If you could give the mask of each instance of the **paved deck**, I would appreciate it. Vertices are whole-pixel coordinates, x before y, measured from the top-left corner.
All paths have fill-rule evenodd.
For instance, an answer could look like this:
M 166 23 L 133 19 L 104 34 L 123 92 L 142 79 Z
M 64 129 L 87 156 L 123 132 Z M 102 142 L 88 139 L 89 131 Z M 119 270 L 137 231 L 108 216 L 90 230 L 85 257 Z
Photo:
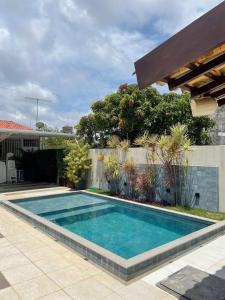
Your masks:
M 53 300 L 66 300 L 70 299 L 83 300 L 105 299 L 110 300 L 117 300 L 121 299 L 138 300 L 171 300 L 175 298 L 156 287 L 156 283 L 171 274 L 180 269 L 186 265 L 190 265 L 223 278 L 225 278 L 225 236 L 222 236 L 202 247 L 190 253 L 131 283 L 125 284 L 83 258 L 59 243 L 4 209 L 0 207 L 0 233 L 4 236 L 0 238 L 0 271 L 10 285 L 6 288 L 5 281 L 1 290 L 1 275 L 0 278 L 0 300 L 15 300 L 19 299 L 30 300 L 34 299 Z M 12 198 L 30 196 L 30 193 L 25 195 L 15 193 Z M 45 193 L 61 192 L 66 190 L 58 189 L 45 191 Z M 43 194 L 44 190 L 33 192 L 33 194 Z M 1 195 L 2 200 L 12 196 L 7 196 Z

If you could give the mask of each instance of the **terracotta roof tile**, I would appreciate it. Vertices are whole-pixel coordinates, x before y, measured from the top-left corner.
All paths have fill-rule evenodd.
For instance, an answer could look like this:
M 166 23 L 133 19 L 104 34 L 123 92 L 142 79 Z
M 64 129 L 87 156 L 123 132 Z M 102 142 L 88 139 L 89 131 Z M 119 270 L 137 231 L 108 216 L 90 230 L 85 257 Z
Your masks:
M 2 120 L 0 120 L 0 128 L 8 129 L 21 130 L 32 130 L 31 128 L 24 126 L 20 124 L 16 123 L 12 121 Z

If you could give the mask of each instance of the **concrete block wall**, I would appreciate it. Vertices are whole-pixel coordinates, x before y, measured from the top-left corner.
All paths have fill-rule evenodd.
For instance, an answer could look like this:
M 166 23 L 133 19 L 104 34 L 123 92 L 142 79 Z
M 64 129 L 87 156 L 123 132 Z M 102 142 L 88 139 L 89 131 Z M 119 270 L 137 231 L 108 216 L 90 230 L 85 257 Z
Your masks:
M 188 177 L 190 192 L 190 200 L 194 205 L 196 207 L 202 208 L 211 211 L 218 211 L 225 212 L 225 146 L 221 145 L 222 146 L 193 146 L 191 151 L 187 153 L 187 155 L 189 162 L 189 168 Z M 88 176 L 88 186 L 96 186 L 102 188 L 107 188 L 107 183 L 104 182 L 103 163 L 96 158 L 101 154 L 108 155 L 118 155 L 121 162 L 122 160 L 133 158 L 137 164 L 144 166 L 146 163 L 146 150 L 142 148 L 130 148 L 126 153 L 112 149 L 91 149 L 89 153 L 92 160 L 92 168 Z M 196 193 L 200 195 L 199 199 L 195 199 Z

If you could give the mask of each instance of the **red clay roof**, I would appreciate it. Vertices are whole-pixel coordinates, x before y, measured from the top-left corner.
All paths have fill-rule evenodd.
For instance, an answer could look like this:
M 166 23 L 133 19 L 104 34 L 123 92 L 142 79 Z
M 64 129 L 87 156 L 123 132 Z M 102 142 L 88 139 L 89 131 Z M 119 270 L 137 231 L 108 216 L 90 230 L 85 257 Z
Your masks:
M 31 128 L 24 126 L 20 124 L 16 123 L 12 121 L 2 120 L 0 120 L 0 128 L 8 129 L 21 130 L 32 130 Z

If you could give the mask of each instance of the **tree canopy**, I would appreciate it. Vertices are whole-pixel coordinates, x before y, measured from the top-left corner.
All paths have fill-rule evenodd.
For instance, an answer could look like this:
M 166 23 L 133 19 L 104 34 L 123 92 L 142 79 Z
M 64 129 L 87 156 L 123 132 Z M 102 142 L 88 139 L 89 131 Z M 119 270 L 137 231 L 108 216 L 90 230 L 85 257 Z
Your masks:
M 88 115 L 82 117 L 76 127 L 78 137 L 84 138 L 92 147 L 105 147 L 110 136 L 116 135 L 121 139 L 129 139 L 132 144 L 136 138 L 146 132 L 149 134 L 168 134 L 171 126 L 180 123 L 186 125 L 188 136 L 193 144 L 200 145 L 210 143 L 210 139 L 208 134 L 209 130 L 213 127 L 214 123 L 209 117 L 193 117 L 191 112 L 190 103 L 190 97 L 189 93 L 179 94 L 174 93 L 160 94 L 156 89 L 149 87 L 144 90 L 140 90 L 136 84 L 127 85 L 126 89 L 120 90 L 112 94 L 107 96 L 102 100 L 98 100 L 93 103 L 91 107 L 92 112 Z

